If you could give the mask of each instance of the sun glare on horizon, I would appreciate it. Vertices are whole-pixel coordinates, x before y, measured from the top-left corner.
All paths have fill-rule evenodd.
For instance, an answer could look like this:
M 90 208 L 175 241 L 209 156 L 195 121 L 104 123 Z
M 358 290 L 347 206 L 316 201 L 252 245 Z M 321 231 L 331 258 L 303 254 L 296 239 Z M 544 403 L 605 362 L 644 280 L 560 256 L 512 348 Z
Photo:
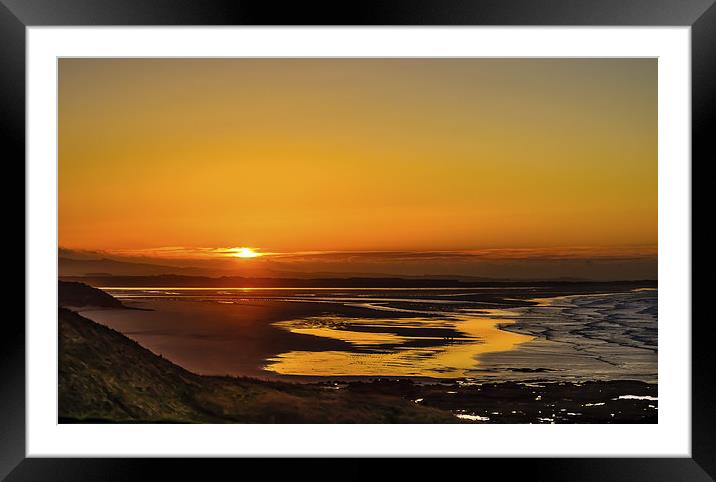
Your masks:
M 232 256 L 240 258 L 253 258 L 261 256 L 261 253 L 259 253 L 253 249 L 248 247 L 241 247 L 239 248 L 232 248 L 231 250 Z

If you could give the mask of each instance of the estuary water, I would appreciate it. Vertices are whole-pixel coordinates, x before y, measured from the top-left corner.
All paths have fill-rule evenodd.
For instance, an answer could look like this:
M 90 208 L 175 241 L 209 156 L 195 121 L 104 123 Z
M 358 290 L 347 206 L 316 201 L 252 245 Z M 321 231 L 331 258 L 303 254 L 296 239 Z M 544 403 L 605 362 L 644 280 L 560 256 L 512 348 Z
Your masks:
M 101 288 L 136 310 L 84 309 L 83 315 L 123 333 L 145 347 L 194 372 L 202 374 L 310 379 L 401 377 L 472 380 L 597 380 L 626 379 L 657 382 L 657 289 L 635 289 L 565 294 L 537 287 L 502 287 L 471 288 L 315 289 L 277 288 Z

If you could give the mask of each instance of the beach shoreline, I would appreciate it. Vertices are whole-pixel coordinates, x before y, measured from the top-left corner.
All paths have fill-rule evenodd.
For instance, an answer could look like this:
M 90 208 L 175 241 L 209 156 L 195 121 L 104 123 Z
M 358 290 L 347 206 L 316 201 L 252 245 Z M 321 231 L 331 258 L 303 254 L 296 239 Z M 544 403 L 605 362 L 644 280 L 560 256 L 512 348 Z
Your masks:
M 500 295 L 441 292 L 442 298 L 422 292 L 413 296 L 368 294 L 360 303 L 341 293 L 316 295 L 309 293 L 277 300 L 266 294 L 238 297 L 231 291 L 183 299 L 180 290 L 118 296 L 111 290 L 105 293 L 85 285 L 72 285 L 83 297 L 69 296 L 75 304 L 79 298 L 85 306 L 60 309 L 60 423 L 160 423 L 164 422 L 265 423 L 654 423 L 658 422 L 658 385 L 646 377 L 630 379 L 628 369 L 620 376 L 612 364 L 604 364 L 610 371 L 584 372 L 605 363 L 597 359 L 606 347 L 621 346 L 611 355 L 616 361 L 628 354 L 627 363 L 634 363 L 634 353 L 656 353 L 649 336 L 637 336 L 625 341 L 613 325 L 609 327 L 619 343 L 604 341 L 599 314 L 608 313 L 634 333 L 630 324 L 649 324 L 653 305 L 639 303 L 657 294 L 632 290 L 589 296 L 527 298 L 501 300 Z M 362 357 L 383 356 L 387 350 L 445 355 L 457 345 L 446 334 L 458 336 L 458 349 L 469 349 L 481 340 L 468 337 L 457 317 L 490 314 L 491 329 L 518 330 L 530 337 L 520 348 L 482 354 L 474 358 L 477 368 L 470 377 L 456 371 L 436 377 L 370 374 L 366 375 L 282 375 L 260 369 L 270 353 L 289 352 L 297 346 L 318 353 L 350 349 Z M 562 373 L 542 360 L 556 358 L 555 349 L 564 357 L 575 356 L 574 349 L 590 363 Z M 299 330 L 283 323 L 335 315 L 341 313 L 340 324 Z M 215 372 L 194 371 L 191 361 L 214 362 Z M 240 375 L 224 373 L 227 360 L 234 360 Z M 547 320 L 536 317 L 530 310 L 549 309 Z M 113 383 L 96 394 L 96 380 Z M 121 367 L 127 359 L 142 360 L 136 367 Z M 105 392 L 122 403 L 107 405 Z M 382 343 L 385 336 L 401 342 L 393 345 Z M 328 337 L 312 333 L 316 330 L 332 330 Z M 196 360 L 182 359 L 182 352 L 195 354 Z M 474 311 L 464 307 L 482 303 L 484 308 Z M 535 327 L 547 326 L 550 333 L 535 332 Z M 571 327 L 575 319 L 589 330 Z M 443 298 L 459 298 L 459 302 L 445 303 Z M 279 407 L 266 400 L 284 400 Z M 354 408 L 363 407 L 360 414 L 350 415 Z M 416 325 L 416 310 L 424 318 Z M 376 303 L 390 310 L 371 309 Z M 584 337 L 586 348 L 574 340 Z M 177 354 L 171 352 L 171 346 L 182 348 Z M 106 347 L 95 353 L 94 344 Z M 337 413 L 323 413 L 330 406 Z M 439 365 L 450 359 L 438 357 Z M 586 323 L 578 318 L 587 313 Z M 523 321 L 517 314 L 528 313 Z

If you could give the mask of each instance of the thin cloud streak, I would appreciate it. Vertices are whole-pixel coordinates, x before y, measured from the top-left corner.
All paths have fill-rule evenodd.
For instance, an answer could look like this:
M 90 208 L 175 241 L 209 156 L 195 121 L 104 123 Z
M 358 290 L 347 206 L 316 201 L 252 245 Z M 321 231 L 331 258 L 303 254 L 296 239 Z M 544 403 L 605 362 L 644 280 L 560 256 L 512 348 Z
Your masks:
M 589 259 L 610 260 L 633 260 L 654 258 L 658 255 L 657 246 L 605 247 L 586 247 L 533 248 L 508 248 L 455 251 L 321 251 L 278 252 L 263 251 L 259 248 L 248 247 L 260 254 L 262 258 L 266 258 L 295 263 L 313 261 L 322 262 L 398 262 L 455 261 L 506 261 L 527 260 L 544 261 Z M 202 260 L 235 257 L 238 247 L 176 247 L 112 250 L 102 252 L 111 256 L 168 259 Z

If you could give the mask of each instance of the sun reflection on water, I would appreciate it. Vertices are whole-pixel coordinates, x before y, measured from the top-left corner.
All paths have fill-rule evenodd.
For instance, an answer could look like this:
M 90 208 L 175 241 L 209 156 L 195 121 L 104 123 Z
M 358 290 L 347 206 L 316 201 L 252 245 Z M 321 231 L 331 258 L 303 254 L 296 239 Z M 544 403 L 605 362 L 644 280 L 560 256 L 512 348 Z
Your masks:
M 276 324 L 294 333 L 341 340 L 351 345 L 351 351 L 290 351 L 270 359 L 264 369 L 285 375 L 320 376 L 420 376 L 438 378 L 450 378 L 468 376 L 479 364 L 479 355 L 487 353 L 513 350 L 517 345 L 533 340 L 532 336 L 502 330 L 497 326 L 515 323 L 512 319 L 502 318 L 510 312 L 503 310 L 486 310 L 478 312 L 452 315 L 448 320 L 431 318 L 391 319 L 354 319 L 338 321 L 329 317 L 289 321 Z M 432 330 L 445 330 L 453 336 L 421 336 L 419 332 Z

